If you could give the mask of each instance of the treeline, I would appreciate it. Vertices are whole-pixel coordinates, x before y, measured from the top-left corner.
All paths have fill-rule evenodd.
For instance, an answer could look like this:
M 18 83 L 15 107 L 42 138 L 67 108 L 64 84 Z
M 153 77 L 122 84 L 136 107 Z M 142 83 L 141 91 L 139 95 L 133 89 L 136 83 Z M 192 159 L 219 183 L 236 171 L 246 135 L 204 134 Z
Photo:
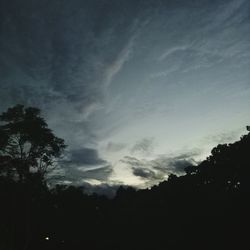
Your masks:
M 186 175 L 178 177 L 170 174 L 169 179 L 147 190 L 136 190 L 129 187 L 120 187 L 112 200 L 102 196 L 85 194 L 80 187 L 57 185 L 54 189 L 48 189 L 43 173 L 38 169 L 34 173 L 26 169 L 20 177 L 17 171 L 18 165 L 11 166 L 13 160 L 20 153 L 19 148 L 13 156 L 6 157 L 2 151 L 0 167 L 2 167 L 0 179 L 0 213 L 1 217 L 0 230 L 0 250 L 25 250 L 90 249 L 153 249 L 233 249 L 240 249 L 244 247 L 248 240 L 250 185 L 250 134 L 246 134 L 236 143 L 219 145 L 211 151 L 211 155 L 197 166 L 186 166 Z M 62 148 L 64 143 L 58 139 Z M 6 141 L 1 144 L 3 150 Z M 29 155 L 23 156 L 23 160 Z

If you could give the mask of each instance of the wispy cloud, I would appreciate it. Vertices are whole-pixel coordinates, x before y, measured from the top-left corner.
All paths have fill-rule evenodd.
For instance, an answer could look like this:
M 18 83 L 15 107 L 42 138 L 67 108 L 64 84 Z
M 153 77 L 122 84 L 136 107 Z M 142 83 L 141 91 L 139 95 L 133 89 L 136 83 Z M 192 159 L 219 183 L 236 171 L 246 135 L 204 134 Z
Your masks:
M 236 15 L 241 14 L 239 11 L 244 4 L 244 3 L 248 2 L 245 0 L 231 0 L 223 4 L 215 13 L 212 21 L 214 25 L 219 26 L 223 24 L 225 24 L 225 22 L 231 22 L 233 19 L 234 21 L 236 20 L 232 18 Z
M 183 45 L 181 46 L 177 46 L 167 49 L 163 54 L 159 56 L 158 61 L 162 61 L 166 59 L 168 56 L 173 54 L 177 52 L 181 52 L 186 50 L 190 47 L 187 45 Z
M 136 36 L 137 35 L 133 35 L 129 40 L 122 50 L 119 52 L 117 56 L 110 65 L 108 65 L 104 73 L 104 78 L 103 76 L 104 82 L 104 86 L 108 88 L 114 78 L 120 71 L 124 65 L 129 59 L 132 54 L 134 44 Z

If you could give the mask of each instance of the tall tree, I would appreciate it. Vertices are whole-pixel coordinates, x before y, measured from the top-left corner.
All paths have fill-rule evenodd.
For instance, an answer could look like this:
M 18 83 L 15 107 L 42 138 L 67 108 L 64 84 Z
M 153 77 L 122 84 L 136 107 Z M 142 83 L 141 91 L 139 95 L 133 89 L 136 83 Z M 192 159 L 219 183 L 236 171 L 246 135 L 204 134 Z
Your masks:
M 10 176 L 17 175 L 20 181 L 24 180 L 32 172 L 40 173 L 43 177 L 50 167 L 54 165 L 56 157 L 59 157 L 65 147 L 64 140 L 56 137 L 45 121 L 41 116 L 39 108 L 29 107 L 26 108 L 22 105 L 17 105 L 0 114 L 0 172 Z

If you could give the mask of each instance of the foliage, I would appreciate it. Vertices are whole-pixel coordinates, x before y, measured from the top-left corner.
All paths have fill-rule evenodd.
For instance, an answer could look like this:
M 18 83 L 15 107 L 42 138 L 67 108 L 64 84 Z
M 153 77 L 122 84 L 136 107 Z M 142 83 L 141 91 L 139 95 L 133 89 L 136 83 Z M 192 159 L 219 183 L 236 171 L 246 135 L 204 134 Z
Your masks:
M 36 108 L 30 107 L 25 108 L 23 105 L 17 105 L 11 108 L 10 108 L 0 116 L 0 157 L 1 161 L 0 166 L 0 173 L 4 174 L 10 177 L 18 173 L 20 181 L 27 177 L 32 171 L 39 173 L 42 177 L 46 173 L 49 167 L 53 166 L 55 159 L 59 157 L 65 147 L 64 140 L 56 137 L 48 127 L 46 122 L 40 115 L 40 110 Z

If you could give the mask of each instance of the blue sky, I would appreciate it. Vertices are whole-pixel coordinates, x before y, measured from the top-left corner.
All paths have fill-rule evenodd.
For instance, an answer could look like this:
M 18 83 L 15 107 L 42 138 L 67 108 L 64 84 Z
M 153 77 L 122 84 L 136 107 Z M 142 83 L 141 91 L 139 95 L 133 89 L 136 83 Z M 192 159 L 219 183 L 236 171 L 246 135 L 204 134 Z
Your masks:
M 152 1 L 103 1 L 41 1 L 31 0 L 10 2 L 2 0 L 0 8 L 0 85 L 1 111 L 12 105 L 20 103 L 41 108 L 50 126 L 58 136 L 64 138 L 69 146 L 63 163 L 52 175 L 65 182 L 79 184 L 90 183 L 97 185 L 105 183 L 112 184 L 127 184 L 142 187 L 153 185 L 166 178 L 171 173 L 182 174 L 185 164 L 194 164 L 207 156 L 212 147 L 220 143 L 231 142 L 239 138 L 245 131 L 245 125 L 249 124 L 250 105 L 250 4 L 248 0 Z

